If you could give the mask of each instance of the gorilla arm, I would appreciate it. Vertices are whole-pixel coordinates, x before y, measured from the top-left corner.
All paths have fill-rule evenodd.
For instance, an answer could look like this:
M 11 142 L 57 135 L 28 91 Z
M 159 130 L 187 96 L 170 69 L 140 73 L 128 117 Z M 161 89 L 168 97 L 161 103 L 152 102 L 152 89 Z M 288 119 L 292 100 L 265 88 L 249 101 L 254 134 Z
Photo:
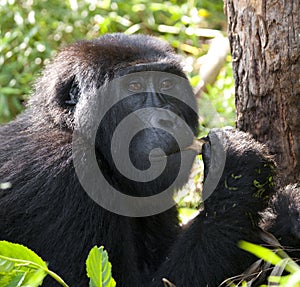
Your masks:
M 222 130 L 222 140 L 226 154 L 225 168 L 216 188 L 210 196 L 204 203 L 204 210 L 198 215 L 190 226 L 185 230 L 171 250 L 171 252 L 155 277 L 152 286 L 162 286 L 161 279 L 165 278 L 178 287 L 210 286 L 216 287 L 229 277 L 239 275 L 249 267 L 256 259 L 238 247 L 238 241 L 245 240 L 256 243 L 261 242 L 258 224 L 260 217 L 260 212 L 266 208 L 270 195 L 274 192 L 272 180 L 274 171 L 273 167 L 274 163 L 263 146 L 257 143 L 247 134 L 230 130 Z M 211 140 L 214 132 L 211 132 L 207 138 L 201 140 L 205 169 L 214 166 L 211 162 Z M 198 141 L 195 146 L 200 146 Z

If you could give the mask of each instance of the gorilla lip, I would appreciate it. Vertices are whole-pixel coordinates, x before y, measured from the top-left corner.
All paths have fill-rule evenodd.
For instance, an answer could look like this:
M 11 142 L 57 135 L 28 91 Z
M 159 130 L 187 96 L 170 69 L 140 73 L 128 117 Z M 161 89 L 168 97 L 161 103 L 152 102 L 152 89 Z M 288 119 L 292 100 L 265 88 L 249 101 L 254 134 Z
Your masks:
M 192 144 L 182 149 L 175 152 L 170 153 L 166 155 L 160 154 L 153 154 L 151 155 L 151 159 L 156 160 L 160 160 L 161 158 L 165 158 L 172 155 L 176 154 L 182 151 L 186 151 L 193 150 L 198 155 L 202 154 L 202 149 L 204 144 L 209 142 L 207 138 L 194 138 Z
M 208 138 L 203 138 L 197 139 L 199 138 L 194 138 L 193 143 L 189 146 L 184 149 L 185 150 L 192 150 L 196 152 L 198 156 L 199 155 L 202 154 L 202 148 L 204 144 L 208 142 L 207 139 Z

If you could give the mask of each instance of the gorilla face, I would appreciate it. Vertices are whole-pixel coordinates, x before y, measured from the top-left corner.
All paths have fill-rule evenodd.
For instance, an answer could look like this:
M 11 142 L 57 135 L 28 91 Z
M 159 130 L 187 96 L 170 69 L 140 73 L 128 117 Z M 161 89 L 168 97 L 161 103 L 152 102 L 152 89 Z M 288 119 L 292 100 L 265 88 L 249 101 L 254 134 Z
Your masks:
M 195 155 L 192 151 L 184 150 L 192 143 L 197 131 L 197 118 L 195 101 L 191 87 L 181 71 L 170 65 L 163 65 L 155 63 L 148 63 L 129 67 L 120 71 L 116 78 L 108 84 L 105 97 L 114 98 L 114 104 L 108 109 L 100 123 L 97 132 L 95 149 L 99 164 L 104 172 L 108 170 L 115 175 L 113 185 L 119 184 L 127 186 L 126 190 L 131 190 L 132 194 L 139 196 L 161 192 L 170 186 L 178 176 L 179 172 L 186 180 Z M 123 175 L 119 168 L 120 163 L 125 168 L 127 177 Z M 136 174 L 140 171 L 148 171 L 137 180 Z M 179 187 L 183 183 L 181 179 L 175 187 Z M 180 166 L 184 163 L 184 167 L 180 172 Z M 181 158 L 188 156 L 189 160 Z
M 149 195 L 159 193 L 174 183 L 173 188 L 180 188 L 186 181 L 195 156 L 194 151 L 183 151 L 192 143 L 198 124 L 195 99 L 191 88 L 182 70 L 177 56 L 168 44 L 152 37 L 136 36 L 129 37 L 120 34 L 102 36 L 101 40 L 83 41 L 65 48 L 45 71 L 36 88 L 44 91 L 43 98 L 33 97 L 30 105 L 37 109 L 35 113 L 41 113 L 56 126 L 63 127 L 73 138 L 78 136 L 85 147 L 79 146 L 75 154 L 81 154 L 76 159 L 84 176 L 91 174 L 90 167 L 82 165 L 88 156 L 96 157 L 98 168 L 111 186 L 124 193 L 137 196 Z M 75 149 L 73 140 L 73 160 Z M 87 181 L 95 181 L 91 178 Z M 96 171 L 93 176 L 97 177 Z

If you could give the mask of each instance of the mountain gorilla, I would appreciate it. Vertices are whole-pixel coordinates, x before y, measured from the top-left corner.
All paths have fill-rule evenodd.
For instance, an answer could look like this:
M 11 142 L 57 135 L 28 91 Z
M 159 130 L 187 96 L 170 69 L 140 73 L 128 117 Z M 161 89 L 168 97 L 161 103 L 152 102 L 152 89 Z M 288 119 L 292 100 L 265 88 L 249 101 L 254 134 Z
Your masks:
M 179 227 L 176 208 L 171 203 L 171 192 L 159 200 L 168 206 L 164 210 L 156 198 L 171 186 L 172 190 L 180 188 L 187 180 L 189 171 L 196 153 L 192 149 L 193 139 L 197 132 L 196 104 L 177 56 L 168 44 L 150 36 L 114 34 L 90 41 L 82 41 L 64 48 L 45 70 L 35 87 L 35 91 L 25 112 L 12 122 L 0 128 L 0 183 L 9 182 L 11 187 L 0 192 L 0 239 L 24 244 L 38 253 L 49 263 L 49 268 L 61 275 L 70 286 L 89 286 L 85 271 L 85 261 L 90 249 L 95 245 L 104 245 L 108 252 L 118 287 L 163 286 L 162 278 L 166 278 L 178 287 L 217 286 L 226 278 L 242 273 L 255 259 L 236 246 L 240 239 L 261 243 L 258 225 L 269 198 L 274 192 L 273 181 L 274 165 L 266 150 L 246 134 L 229 130 L 213 131 L 204 139 L 203 152 L 207 182 L 213 167 L 213 147 L 216 136 L 220 138 L 226 155 L 224 170 L 214 191 L 205 202 L 204 209 L 185 231 Z M 136 170 L 146 172 L 154 166 L 154 172 L 148 174 L 150 180 L 134 180 Z M 125 175 L 118 169 L 113 152 L 118 154 L 119 164 L 126 162 L 125 169 L 130 176 Z M 88 163 L 90 154 L 95 156 L 97 165 L 95 173 Z M 122 126 L 123 119 L 133 114 L 134 118 L 116 133 L 117 126 Z M 156 178 L 152 178 L 162 161 L 166 166 Z M 52 279 L 47 278 L 42 286 L 59 286 Z M 129 147 L 125 156 L 122 151 L 123 138 Z M 268 227 L 273 228 L 278 222 L 275 217 Z M 120 133 L 122 137 L 114 142 L 114 136 Z M 102 175 L 105 180 L 98 182 Z

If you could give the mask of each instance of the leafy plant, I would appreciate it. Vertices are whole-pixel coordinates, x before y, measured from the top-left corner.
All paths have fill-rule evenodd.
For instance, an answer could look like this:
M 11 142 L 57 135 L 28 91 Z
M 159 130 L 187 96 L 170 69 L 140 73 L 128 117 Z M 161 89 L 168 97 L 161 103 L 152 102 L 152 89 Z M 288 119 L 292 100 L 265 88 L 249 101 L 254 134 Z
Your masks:
M 231 61 L 231 57 L 228 57 L 225 65 L 220 72 L 213 86 L 207 85 L 207 92 L 202 94 L 198 104 L 200 108 L 199 111 L 200 124 L 200 128 L 201 136 L 206 135 L 209 130 L 214 127 L 234 126 L 235 122 L 235 114 L 234 91 L 234 81 L 232 73 Z
M 5 241 L 0 241 L 0 286 L 12 287 L 16 287 L 27 286 L 34 287 L 41 286 L 44 278 L 49 275 L 55 279 L 59 283 L 65 287 L 69 286 L 56 274 L 48 269 L 47 264 L 35 253 L 23 245 L 12 243 Z
M 108 255 L 103 246 L 99 247 L 95 246 L 96 247 L 92 248 L 90 252 L 86 262 L 87 270 L 87 274 L 90 279 L 90 282 L 89 287 L 115 287 L 116 283 L 111 274 L 111 268 L 112 268 L 111 264 L 108 260 Z
M 0 286 L 11 287 L 36 287 L 41 286 L 44 279 L 48 274 L 61 285 L 65 287 L 69 286 L 56 274 L 48 269 L 46 262 L 41 259 L 35 252 L 22 245 L 5 241 L 0 241 Z M 96 246 L 90 250 L 86 263 L 87 275 L 90 279 L 89 287 L 115 287 L 116 283 L 111 274 L 111 264 L 108 260 L 108 255 L 103 246 L 99 248 Z
M 275 252 L 265 247 L 244 241 L 241 241 L 239 245 L 242 249 L 250 253 L 251 253 L 269 263 L 275 266 L 268 279 L 269 284 L 276 286 L 285 287 L 299 287 L 300 283 L 300 266 L 295 262 L 281 249 L 279 249 Z M 284 270 L 290 274 L 282 276 L 282 271 Z

